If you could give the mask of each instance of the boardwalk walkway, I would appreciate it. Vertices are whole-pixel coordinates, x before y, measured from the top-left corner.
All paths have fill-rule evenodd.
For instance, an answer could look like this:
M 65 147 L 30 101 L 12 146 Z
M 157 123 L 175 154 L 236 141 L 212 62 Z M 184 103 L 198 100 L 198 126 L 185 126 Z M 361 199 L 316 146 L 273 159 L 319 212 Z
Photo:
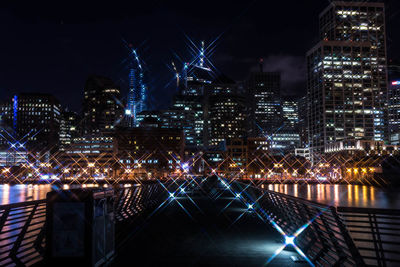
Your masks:
M 282 244 L 281 235 L 266 222 L 259 218 L 255 213 L 248 210 L 244 202 L 234 197 L 231 192 L 225 190 L 221 187 L 215 187 L 207 192 L 202 189 L 198 189 L 180 194 L 166 202 L 158 211 L 132 226 L 117 244 L 117 254 L 113 266 L 126 266 L 130 265 L 141 266 L 264 266 L 268 260 Z M 289 256 L 299 256 L 296 252 L 287 247 L 268 265 L 273 266 L 307 266 L 306 263 L 293 262 Z

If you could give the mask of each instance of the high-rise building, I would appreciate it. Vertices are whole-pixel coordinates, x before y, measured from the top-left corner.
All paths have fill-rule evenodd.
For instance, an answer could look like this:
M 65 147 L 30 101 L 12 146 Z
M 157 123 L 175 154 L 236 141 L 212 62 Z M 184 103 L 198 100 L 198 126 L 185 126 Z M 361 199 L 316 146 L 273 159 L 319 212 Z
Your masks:
M 389 105 L 388 109 L 389 119 L 389 140 L 390 144 L 395 145 L 400 145 L 400 63 L 391 61 L 388 66 L 389 86 L 389 93 L 388 91 L 389 99 Z
M 187 121 L 190 123 L 186 125 L 192 129 L 186 129 L 185 134 L 185 142 L 187 147 L 192 148 L 202 148 L 206 142 L 206 136 L 204 132 L 205 126 L 205 100 L 204 96 L 178 95 L 174 96 L 174 100 L 172 109 L 178 111 L 182 111 L 181 115 L 185 116 L 182 121 Z
M 3 101 L 5 102 L 0 102 L 0 148 L 2 148 L 6 149 L 10 146 L 10 142 L 12 142 L 14 134 L 13 133 L 12 123 L 14 122 L 12 121 L 13 115 L 13 109 L 12 102 L 10 101 Z
M 174 109 L 166 110 L 162 111 L 161 118 L 161 128 L 165 128 L 180 129 L 182 130 L 186 145 L 191 148 L 196 147 L 195 142 L 196 138 L 196 134 L 194 124 L 193 126 L 193 121 L 195 121 L 195 116 L 196 112 L 192 110 L 188 110 L 179 108 L 181 109 Z
M 261 136 L 267 133 L 272 133 L 280 126 L 282 119 L 281 114 L 280 91 L 280 84 L 281 80 L 279 72 L 252 72 L 246 82 L 247 91 L 249 96 L 250 118 L 251 125 L 249 127 L 250 136 Z
M 284 129 L 290 129 L 297 130 L 299 126 L 299 117 L 298 104 L 298 100 L 293 98 L 294 97 L 282 97 L 282 103 L 281 101 L 282 111 L 283 125 Z
M 388 113 L 389 125 L 389 138 L 390 144 L 395 145 L 400 145 L 400 64 L 393 64 L 393 63 L 388 66 L 389 80 L 389 93 L 388 91 L 389 99 Z
M 226 94 L 219 93 L 209 97 L 208 117 L 210 122 L 209 140 L 209 145 L 213 147 L 217 146 L 229 139 L 246 137 L 246 102 L 244 97 L 239 95 L 226 93 Z
M 61 118 L 61 109 L 60 104 L 56 98 L 50 94 L 28 93 L 20 93 L 22 94 L 15 95 L 12 100 L 12 126 L 17 136 L 18 144 L 23 145 L 31 151 L 40 152 L 50 152 L 56 149 L 59 143 L 59 134 Z
M 141 61 L 135 49 L 131 48 L 131 45 L 129 45 L 129 55 L 128 59 L 129 69 L 129 86 L 127 100 L 127 105 L 125 111 L 124 123 L 131 127 L 135 127 L 139 125 L 136 120 L 138 114 L 146 110 L 147 88 L 144 82 L 144 72 Z
M 308 119 L 309 139 L 311 149 L 315 152 L 323 153 L 326 145 L 332 142 L 348 139 L 363 139 L 379 141 L 385 140 L 387 136 L 387 89 L 385 25 L 384 3 L 332 1 L 328 7 L 319 16 L 321 41 L 307 53 L 308 80 L 307 84 L 309 107 Z
M 223 74 L 214 79 L 210 86 L 210 91 L 207 99 L 206 114 L 206 120 L 208 128 L 206 129 L 208 134 L 207 141 L 208 139 L 208 146 L 214 150 L 217 149 L 224 149 L 226 144 L 226 140 L 236 138 L 244 138 L 246 135 L 247 117 L 247 107 L 246 98 L 239 93 L 237 83 Z
M 178 115 L 184 122 L 184 129 L 186 147 L 189 149 L 195 150 L 203 148 L 209 144 L 207 140 L 209 127 L 208 122 L 208 97 L 211 93 L 212 90 L 211 85 L 215 79 L 215 75 L 211 68 L 206 63 L 206 53 L 204 45 L 203 41 L 200 48 L 198 48 L 199 53 L 191 63 L 185 63 L 181 75 L 176 76 L 182 78 L 179 83 L 179 94 L 174 97 L 173 105 L 171 111 L 171 117 L 166 118 L 166 122 L 175 124 L 174 116 L 175 111 L 182 111 L 182 114 Z
M 299 126 L 300 146 L 304 148 L 308 146 L 308 120 L 307 116 L 308 112 L 308 105 L 307 98 L 308 97 L 304 96 L 299 99 L 298 100 L 298 108 L 299 122 Z
M 96 134 L 94 133 L 113 131 L 122 118 L 123 109 L 119 99 L 120 99 L 120 90 L 111 79 L 101 76 L 91 75 L 86 82 L 84 90 L 83 113 L 83 125 L 82 129 L 84 134 Z
M 66 147 L 69 146 L 74 138 L 78 137 L 78 131 L 79 121 L 77 112 L 67 111 L 66 110 L 61 113 L 61 119 L 59 136 L 60 142 L 60 150 L 65 150 Z

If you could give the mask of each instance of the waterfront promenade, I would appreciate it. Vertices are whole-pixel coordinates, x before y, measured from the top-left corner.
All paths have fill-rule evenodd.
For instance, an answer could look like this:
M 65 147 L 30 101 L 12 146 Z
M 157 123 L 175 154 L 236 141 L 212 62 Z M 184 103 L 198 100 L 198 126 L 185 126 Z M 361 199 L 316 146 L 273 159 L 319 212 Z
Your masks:
M 243 199 L 235 198 L 230 191 L 216 187 L 209 192 L 200 188 L 180 195 L 165 203 L 157 212 L 148 215 L 137 226 L 132 228 L 125 237 L 118 245 L 116 258 L 113 266 L 123 266 L 125 262 L 141 262 L 140 266 L 264 266 L 278 248 L 282 246 L 283 238 L 269 223 L 257 216 L 256 212 L 249 210 Z M 278 255 L 270 262 L 270 266 L 309 266 L 306 262 L 296 263 L 291 260 L 290 256 L 302 257 L 289 247 Z
M 87 266 L 99 260 L 113 266 L 126 266 L 126 262 L 140 266 L 264 266 L 366 266 L 398 266 L 400 259 L 398 252 L 400 248 L 400 210 L 370 208 L 330 206 L 232 180 L 226 180 L 216 176 L 166 181 L 150 181 L 125 187 L 104 190 L 99 188 L 66 190 L 53 195 L 75 199 L 72 203 L 85 203 L 87 208 L 94 207 L 93 213 L 86 213 L 83 222 L 89 230 L 83 235 L 77 235 L 71 244 Z M 58 243 L 64 232 L 57 230 L 51 222 L 55 217 L 51 212 L 55 202 L 49 198 L 0 206 L 0 266 L 43 266 L 54 260 L 52 242 Z M 69 215 L 64 218 L 79 217 L 79 209 L 64 209 Z M 77 196 L 87 196 L 91 194 L 98 196 L 94 202 Z M 65 262 L 63 258 L 56 258 L 57 264 Z M 106 222 L 115 222 L 115 228 L 111 225 Z M 70 258 L 71 262 L 76 262 L 77 258 Z M 79 249 L 79 243 L 85 244 Z

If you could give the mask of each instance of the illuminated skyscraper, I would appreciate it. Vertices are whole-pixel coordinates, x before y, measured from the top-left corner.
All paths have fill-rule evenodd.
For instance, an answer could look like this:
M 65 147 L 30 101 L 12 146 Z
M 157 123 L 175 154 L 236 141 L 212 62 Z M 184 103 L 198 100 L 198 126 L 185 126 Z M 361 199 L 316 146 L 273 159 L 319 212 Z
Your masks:
M 11 101 L 3 101 L 5 102 L 0 102 L 0 149 L 4 148 L 8 149 L 10 144 L 9 144 L 11 139 L 12 141 L 12 136 L 14 135 L 14 131 L 12 127 L 13 121 L 13 106 Z
M 111 79 L 101 76 L 93 75 L 88 78 L 84 90 L 83 113 L 83 121 L 82 128 L 84 134 L 92 134 L 107 131 L 112 131 L 122 118 L 122 106 L 119 102 L 120 96 L 120 90 Z
M 191 63 L 184 63 L 183 70 L 180 77 L 182 77 L 179 88 L 179 94 L 174 97 L 172 110 L 177 111 L 181 111 L 183 112 L 179 115 L 184 122 L 184 130 L 186 146 L 191 149 L 200 149 L 207 145 L 208 129 L 208 122 L 207 118 L 208 114 L 208 98 L 211 88 L 211 84 L 214 79 L 214 72 L 206 65 L 206 53 L 204 49 L 204 42 L 202 42 L 201 47 L 196 49 L 198 53 Z M 174 123 L 173 118 L 169 123 Z
M 60 142 L 60 150 L 64 150 L 67 146 L 71 145 L 73 139 L 77 137 L 78 135 L 78 114 L 74 112 L 70 111 L 64 111 L 61 113 L 60 128 L 59 136 Z
M 308 112 L 308 106 L 307 97 L 305 96 L 298 99 L 298 111 L 299 125 L 299 129 L 300 141 L 301 147 L 308 147 L 308 132 L 307 130 L 308 128 L 307 123 L 308 125 L 308 120 L 307 116 Z
M 12 100 L 12 108 L 13 112 L 12 116 L 13 124 L 13 128 L 16 135 L 14 140 L 18 140 L 18 146 L 26 148 L 31 151 L 45 153 L 51 151 L 55 151 L 59 143 L 59 135 L 61 116 L 61 108 L 60 104 L 56 98 L 50 94 L 28 93 L 20 93 L 22 94 L 15 95 Z
M 313 151 L 323 153 L 327 144 L 346 139 L 362 139 L 382 141 L 387 139 L 387 89 L 385 24 L 384 3 L 333 1 L 319 16 L 321 41 L 307 53 L 308 81 L 308 103 L 309 111 L 308 116 L 309 142 Z
M 130 127 L 134 127 L 138 126 L 137 117 L 139 113 L 146 110 L 147 90 L 146 86 L 144 82 L 144 76 L 143 67 L 141 62 L 135 49 L 132 49 L 131 45 L 129 45 L 129 55 L 128 59 L 129 65 L 129 87 L 127 101 L 127 106 L 125 110 L 125 123 Z
M 217 146 L 229 139 L 246 137 L 246 106 L 245 97 L 233 94 L 216 94 L 209 97 L 209 107 L 208 111 L 210 123 L 209 141 L 209 145 L 213 147 Z
M 280 86 L 281 79 L 279 72 L 252 72 L 246 82 L 247 91 L 248 91 L 250 111 L 250 120 L 252 124 L 250 127 L 250 136 L 262 136 L 273 133 L 281 124 L 282 120 L 281 113 Z
M 297 130 L 299 125 L 299 119 L 298 104 L 298 100 L 294 99 L 290 97 L 282 97 L 282 112 L 283 124 L 285 129 L 290 129 Z
M 388 66 L 389 78 L 389 93 L 388 91 L 389 99 L 388 115 L 389 119 L 389 138 L 390 144 L 395 145 L 400 145 L 400 64 L 393 64 L 393 63 Z
M 180 118 L 185 122 L 186 129 L 184 130 L 186 146 L 197 149 L 202 148 L 205 143 L 205 135 L 204 131 L 205 125 L 205 114 L 204 116 L 205 108 L 205 97 L 202 95 L 198 96 L 186 95 L 176 95 L 174 98 L 173 105 L 172 109 L 176 111 L 181 111 L 180 114 L 184 118 Z

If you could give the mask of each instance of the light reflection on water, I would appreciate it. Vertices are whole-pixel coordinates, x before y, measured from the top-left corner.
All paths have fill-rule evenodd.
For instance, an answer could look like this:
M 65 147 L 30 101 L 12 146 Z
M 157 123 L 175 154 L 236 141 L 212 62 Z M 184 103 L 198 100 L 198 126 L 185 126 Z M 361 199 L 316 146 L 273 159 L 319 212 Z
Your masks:
M 0 184 L 0 205 L 16 203 L 20 202 L 36 200 L 45 199 L 47 193 L 53 190 L 62 189 L 67 189 L 78 188 L 82 186 L 79 185 L 61 185 L 61 186 L 46 184 L 34 185 L 30 184 L 27 185 L 23 184 L 16 185 Z M 81 187 L 98 187 L 100 185 L 94 184 L 87 184 Z
M 355 185 L 341 185 L 337 184 L 333 185 L 325 184 L 300 185 L 296 184 L 270 184 L 264 186 L 270 190 L 287 194 L 297 197 L 299 197 L 325 204 L 337 206 L 367 207 L 376 208 L 387 208 L 400 209 L 400 190 L 387 190 L 371 186 Z M 63 185 L 59 186 L 53 185 L 9 185 L 5 184 L 0 186 L 0 205 L 15 203 L 34 200 L 45 199 L 48 192 L 57 189 L 70 189 L 80 187 L 79 185 Z M 82 187 L 94 187 L 99 186 L 96 184 L 87 184 Z
M 299 184 L 270 184 L 268 185 L 263 185 L 264 188 L 274 191 L 314 201 L 324 204 L 336 206 L 361 207 L 378 208 L 385 208 L 400 209 L 400 189 L 397 190 L 393 189 L 389 190 L 371 186 L 359 185 L 345 185 L 337 184 L 333 185 L 327 184 L 297 185 Z

